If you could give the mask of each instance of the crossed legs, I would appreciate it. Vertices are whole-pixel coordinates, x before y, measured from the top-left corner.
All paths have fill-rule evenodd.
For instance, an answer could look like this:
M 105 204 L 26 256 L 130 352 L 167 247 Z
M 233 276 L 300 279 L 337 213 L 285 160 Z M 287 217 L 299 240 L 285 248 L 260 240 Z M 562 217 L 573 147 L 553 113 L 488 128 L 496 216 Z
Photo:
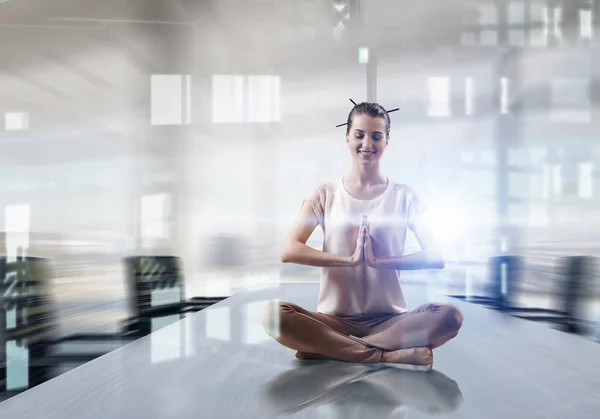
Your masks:
M 456 307 L 450 304 L 426 304 L 410 312 L 392 316 L 374 326 L 348 321 L 347 319 L 306 310 L 293 303 L 281 302 L 270 302 L 262 317 L 262 324 L 267 333 L 283 345 L 300 353 L 311 354 L 343 361 L 375 363 L 380 362 L 400 362 L 413 363 L 405 350 L 412 348 L 434 348 L 443 344 L 457 335 L 462 323 L 462 315 Z
M 351 336 L 353 333 L 360 334 L 360 329 L 336 317 L 306 310 L 295 304 L 283 302 L 270 302 L 262 318 L 262 324 L 267 333 L 283 345 L 298 352 L 317 355 L 349 362 L 367 362 L 376 363 L 380 361 L 382 356 L 382 350 L 368 345 L 356 338 Z
M 389 351 L 418 347 L 426 347 L 433 349 L 442 345 L 457 335 L 462 325 L 463 318 L 461 312 L 456 306 L 446 303 L 427 303 L 414 310 L 395 317 L 375 328 L 372 333 L 361 339 L 370 345 Z

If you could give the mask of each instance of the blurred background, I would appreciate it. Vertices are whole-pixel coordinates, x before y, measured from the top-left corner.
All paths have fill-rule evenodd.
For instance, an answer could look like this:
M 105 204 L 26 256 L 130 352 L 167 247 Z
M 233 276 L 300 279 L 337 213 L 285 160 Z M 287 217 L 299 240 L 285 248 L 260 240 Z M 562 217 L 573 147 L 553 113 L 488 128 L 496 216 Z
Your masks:
M 227 296 L 253 283 L 318 282 L 319 269 L 282 265 L 279 260 L 282 241 L 304 198 L 321 182 L 338 179 L 350 166 L 342 127 L 354 101 L 378 101 L 385 109 L 401 108 L 392 115 L 392 139 L 383 161 L 383 173 L 414 188 L 431 209 L 433 227 L 449 264 L 444 271 L 403 274 L 403 281 L 434 284 L 450 293 L 481 293 L 490 281 L 489 257 L 500 255 L 518 255 L 523 262 L 520 302 L 547 307 L 555 303 L 562 256 L 597 255 L 600 248 L 596 215 L 600 209 L 599 50 L 600 0 L 367 0 L 106 0 L 99 2 L 64 0 L 0 0 L 0 214 L 1 248 L 8 261 L 24 256 L 49 260 L 51 291 L 61 334 L 113 331 L 129 313 L 127 275 L 122 258 L 138 255 L 181 257 L 186 296 Z M 595 284 L 587 317 L 592 319 L 600 313 Z M 320 247 L 321 231 L 313 235 L 309 244 Z M 406 251 L 418 249 L 412 237 Z

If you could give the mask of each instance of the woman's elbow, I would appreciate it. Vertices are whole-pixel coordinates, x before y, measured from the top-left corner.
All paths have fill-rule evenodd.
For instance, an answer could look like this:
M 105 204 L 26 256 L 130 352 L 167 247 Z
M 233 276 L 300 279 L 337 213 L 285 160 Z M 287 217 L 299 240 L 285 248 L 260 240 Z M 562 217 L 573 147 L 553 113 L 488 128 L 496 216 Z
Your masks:
M 281 251 L 280 256 L 280 261 L 283 263 L 290 263 L 292 260 L 292 255 L 290 251 L 288 246 L 287 246 Z
M 429 257 L 430 265 L 431 265 L 433 269 L 444 269 L 445 267 L 445 262 L 444 258 L 442 254 L 438 252 L 433 252 Z

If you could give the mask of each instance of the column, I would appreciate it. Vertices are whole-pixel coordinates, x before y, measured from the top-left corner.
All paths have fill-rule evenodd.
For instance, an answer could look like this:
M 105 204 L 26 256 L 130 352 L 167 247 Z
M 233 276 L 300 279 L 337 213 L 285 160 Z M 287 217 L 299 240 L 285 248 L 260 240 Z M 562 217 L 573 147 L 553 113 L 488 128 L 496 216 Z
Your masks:
M 497 251 L 500 255 L 509 252 L 515 244 L 516 225 L 510 215 L 509 165 L 508 158 L 509 149 L 511 145 L 515 146 L 520 143 L 519 111 L 518 107 L 511 106 L 511 99 L 519 88 L 519 70 L 520 62 L 518 50 L 512 49 L 504 53 L 501 57 L 493 77 L 492 83 L 496 88 L 494 96 L 496 115 L 495 121 L 494 140 L 496 156 L 496 203 L 498 234 Z
M 366 66 L 367 78 L 367 102 L 377 102 L 377 57 L 375 53 L 372 48 L 369 48 L 369 53 L 368 62 Z

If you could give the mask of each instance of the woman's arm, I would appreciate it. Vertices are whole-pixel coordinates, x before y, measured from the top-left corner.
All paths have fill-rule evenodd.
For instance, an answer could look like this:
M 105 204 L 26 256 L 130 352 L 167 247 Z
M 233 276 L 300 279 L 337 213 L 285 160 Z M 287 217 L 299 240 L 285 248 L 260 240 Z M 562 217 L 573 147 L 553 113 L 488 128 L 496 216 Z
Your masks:
M 392 258 L 380 259 L 376 258 L 374 263 L 377 268 L 382 269 L 405 270 L 439 269 L 444 269 L 445 265 L 444 259 L 438 252 L 430 250 L 423 250 L 418 252 L 403 256 Z
M 349 267 L 358 266 L 363 260 L 362 241 L 353 255 L 349 256 L 336 255 L 314 249 L 306 244 L 311 235 L 319 224 L 318 219 L 314 213 L 310 202 L 304 202 L 300 213 L 286 239 L 284 248 L 281 254 L 280 258 L 283 263 L 292 263 L 318 267 Z M 357 241 L 364 240 L 364 234 L 359 236 Z

